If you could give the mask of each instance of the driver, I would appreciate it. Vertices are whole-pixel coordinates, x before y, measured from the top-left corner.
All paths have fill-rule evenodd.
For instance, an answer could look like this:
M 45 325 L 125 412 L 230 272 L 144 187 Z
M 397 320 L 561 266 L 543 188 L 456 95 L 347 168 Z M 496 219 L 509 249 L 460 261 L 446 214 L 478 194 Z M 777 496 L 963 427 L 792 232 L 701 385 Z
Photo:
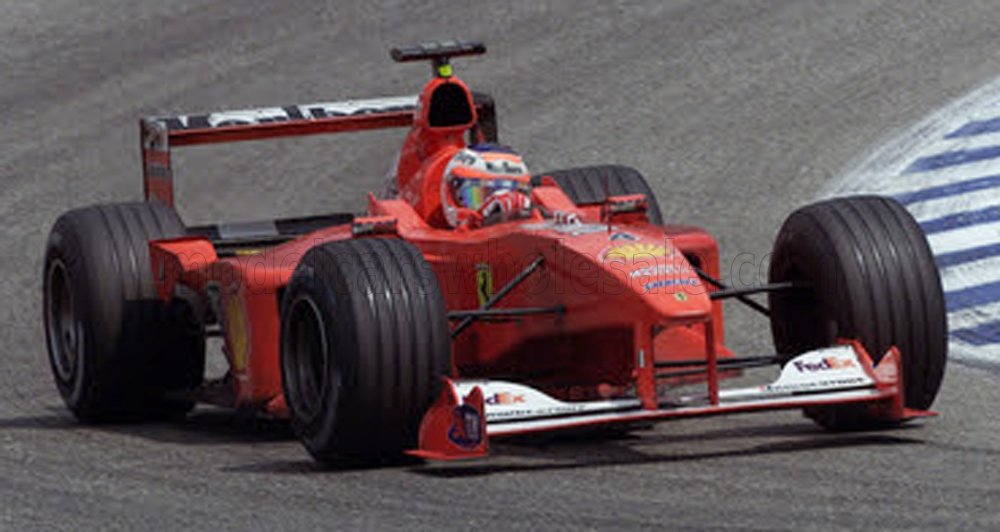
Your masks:
M 531 205 L 530 198 L 531 188 L 530 176 L 520 156 L 508 148 L 492 144 L 471 145 L 457 153 L 446 166 L 442 183 L 442 201 L 445 218 L 452 227 L 467 225 L 474 227 L 510 220 L 530 215 Z

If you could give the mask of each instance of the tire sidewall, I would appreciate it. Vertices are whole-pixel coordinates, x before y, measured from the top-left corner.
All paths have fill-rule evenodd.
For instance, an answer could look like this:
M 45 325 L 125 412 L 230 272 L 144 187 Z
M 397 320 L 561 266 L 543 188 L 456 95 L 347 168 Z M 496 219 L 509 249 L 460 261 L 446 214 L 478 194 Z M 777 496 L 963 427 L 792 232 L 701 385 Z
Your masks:
M 103 252 L 107 252 L 106 245 L 97 238 L 87 238 L 87 234 L 75 229 L 85 215 L 83 211 L 75 211 L 61 217 L 52 231 L 47 247 L 44 278 L 46 339 L 50 364 L 58 389 L 71 410 L 79 416 L 88 417 L 95 413 L 89 411 L 87 405 L 96 399 L 97 390 L 87 385 L 98 380 L 97 369 L 102 363 L 115 364 L 116 360 L 98 360 L 99 353 L 110 353 L 109 344 L 101 341 L 114 333 L 121 321 L 121 314 L 109 306 L 100 304 L 99 294 L 117 294 L 113 283 L 107 282 L 106 276 L 96 275 L 88 268 Z M 73 314 L 77 322 L 77 330 L 82 333 L 82 340 L 77 340 L 75 370 L 70 380 L 61 380 L 53 355 L 54 347 L 49 332 L 49 274 L 56 261 L 64 266 L 73 302 Z
M 337 322 L 350 316 L 338 316 L 339 300 L 335 289 L 329 285 L 329 276 L 319 274 L 314 263 L 315 252 L 311 250 L 303 259 L 286 288 L 281 307 L 281 342 L 280 363 L 283 388 L 293 428 L 311 454 L 320 459 L 330 458 L 323 453 L 323 443 L 340 439 L 337 431 L 341 416 L 344 361 L 337 355 L 343 353 L 343 328 L 338 335 Z M 318 313 L 327 348 L 324 354 L 326 361 L 322 393 L 318 401 L 318 412 L 313 416 L 308 416 L 296 399 L 300 392 L 296 389 L 297 381 L 290 376 L 296 370 L 294 356 L 289 348 L 287 334 L 292 329 L 293 305 L 310 304 Z
M 848 332 L 840 330 L 841 320 L 836 303 L 836 294 L 844 295 L 844 277 L 835 266 L 839 261 L 832 245 L 824 235 L 796 233 L 783 233 L 775 245 L 770 270 L 770 283 L 791 281 L 810 285 L 809 290 L 798 293 L 775 295 L 770 298 L 771 324 L 777 350 L 784 361 L 809 350 L 833 345 L 838 336 Z

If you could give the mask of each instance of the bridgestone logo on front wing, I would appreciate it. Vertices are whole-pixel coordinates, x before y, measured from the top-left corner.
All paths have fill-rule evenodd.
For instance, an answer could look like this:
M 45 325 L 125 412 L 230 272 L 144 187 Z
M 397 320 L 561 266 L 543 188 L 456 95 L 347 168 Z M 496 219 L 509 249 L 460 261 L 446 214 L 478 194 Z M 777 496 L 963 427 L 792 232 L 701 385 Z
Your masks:
M 761 387 L 762 391 L 776 393 L 789 393 L 813 390 L 824 390 L 836 388 L 841 388 L 857 386 L 866 386 L 870 384 L 870 381 L 861 377 L 849 377 L 841 379 L 829 379 L 810 382 L 790 384 L 774 384 L 766 385 Z
M 586 408 L 582 406 L 572 405 L 565 406 L 545 407 L 542 408 L 495 411 L 487 412 L 487 421 L 494 421 L 515 418 L 520 419 L 534 417 L 544 417 L 555 416 L 585 412 Z
M 525 385 L 504 381 L 476 380 L 454 381 L 457 394 L 461 397 L 465 397 L 477 386 L 483 391 L 486 420 L 496 422 L 610 411 L 638 407 L 639 403 L 637 399 L 621 399 L 603 400 L 575 403 L 564 402 L 551 397 L 540 391 Z

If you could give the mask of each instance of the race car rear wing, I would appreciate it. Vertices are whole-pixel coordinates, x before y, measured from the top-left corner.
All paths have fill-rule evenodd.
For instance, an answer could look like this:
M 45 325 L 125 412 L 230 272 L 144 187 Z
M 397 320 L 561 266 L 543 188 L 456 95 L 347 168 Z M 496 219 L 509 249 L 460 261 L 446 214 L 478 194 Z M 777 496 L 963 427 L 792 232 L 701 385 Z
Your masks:
M 410 126 L 413 121 L 417 96 L 359 100 L 216 112 L 207 114 L 142 118 L 140 123 L 144 192 L 146 201 L 158 201 L 172 207 L 174 201 L 171 151 L 172 147 L 266 139 L 271 138 Z M 498 137 L 494 102 L 491 96 L 483 93 L 472 93 L 478 116 L 477 124 L 470 130 L 471 140 L 481 142 L 496 142 Z

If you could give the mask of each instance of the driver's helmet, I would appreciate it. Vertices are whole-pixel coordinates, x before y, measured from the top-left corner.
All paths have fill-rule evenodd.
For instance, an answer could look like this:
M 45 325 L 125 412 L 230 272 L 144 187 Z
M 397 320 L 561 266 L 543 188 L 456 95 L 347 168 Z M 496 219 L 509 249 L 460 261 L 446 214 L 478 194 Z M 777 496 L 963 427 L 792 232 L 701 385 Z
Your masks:
M 504 195 L 514 195 L 526 203 L 531 191 L 531 182 L 529 173 L 521 157 L 511 149 L 493 144 L 479 144 L 463 149 L 452 157 L 445 169 L 442 184 L 442 200 L 444 215 L 450 225 L 456 227 L 477 213 L 481 214 L 491 200 Z

